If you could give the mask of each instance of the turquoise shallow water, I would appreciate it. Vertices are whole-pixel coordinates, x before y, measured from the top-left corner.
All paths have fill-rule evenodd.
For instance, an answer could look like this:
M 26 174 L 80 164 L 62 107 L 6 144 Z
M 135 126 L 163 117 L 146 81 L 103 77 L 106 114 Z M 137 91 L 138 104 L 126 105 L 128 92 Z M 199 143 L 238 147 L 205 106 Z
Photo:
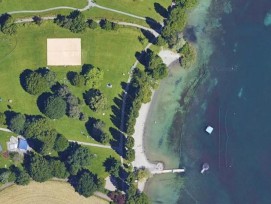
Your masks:
M 261 204 L 271 203 L 271 162 L 270 158 L 271 152 L 271 116 L 271 28 L 270 23 L 271 1 L 265 0 L 234 0 L 230 1 L 214 0 L 208 10 L 208 15 L 204 15 L 204 11 L 196 10 L 201 15 L 193 15 L 190 20 L 190 31 L 197 37 L 195 42 L 199 50 L 199 64 L 201 68 L 204 63 L 207 71 L 204 78 L 194 90 L 189 106 L 183 106 L 181 91 L 198 72 L 193 71 L 185 78 L 177 67 L 170 78 L 162 83 L 149 117 L 149 125 L 146 131 L 146 143 L 149 148 L 147 152 L 152 160 L 164 160 L 168 167 L 186 166 L 186 173 L 182 176 L 170 175 L 154 178 L 148 185 L 147 192 L 154 203 L 208 203 L 217 204 L 230 203 L 242 204 L 257 203 Z M 209 162 L 210 170 L 204 175 L 199 173 L 201 166 L 203 162 Z M 204 129 L 208 123 L 214 127 L 214 131 L 212 135 L 205 134 Z M 207 9 L 208 1 L 200 2 L 207 7 L 201 6 L 201 10 Z M 152 122 L 156 118 L 160 125 L 156 128 Z

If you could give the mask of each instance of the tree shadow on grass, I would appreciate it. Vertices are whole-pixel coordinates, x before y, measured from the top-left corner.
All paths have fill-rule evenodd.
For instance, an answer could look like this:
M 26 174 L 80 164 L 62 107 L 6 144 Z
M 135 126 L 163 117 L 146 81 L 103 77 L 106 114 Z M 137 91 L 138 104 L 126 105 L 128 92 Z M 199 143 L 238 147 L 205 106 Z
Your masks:
M 53 95 L 53 94 L 49 92 L 44 92 L 46 93 L 42 93 L 38 98 L 37 101 L 37 105 L 39 109 L 43 114 L 44 112 L 45 107 L 45 103 L 44 103 L 49 97 Z
M 126 138 L 124 134 L 120 131 L 114 128 L 110 127 L 109 130 L 113 138 L 110 142 L 110 144 L 113 150 L 118 154 L 123 157 L 125 153 L 125 150 L 124 145 L 126 141 Z
M 100 140 L 100 137 L 103 133 L 104 132 L 100 129 L 94 127 L 94 124 L 101 120 L 90 117 L 89 117 L 88 121 L 85 124 L 85 126 L 89 135 L 96 141 L 98 142 L 102 142 Z
M 112 176 L 111 174 L 110 179 L 110 180 L 112 183 L 118 190 L 126 192 L 128 190 L 129 186 L 125 181 L 118 177 Z
M 23 89 L 27 92 L 26 87 L 26 79 L 33 71 L 29 69 L 25 69 L 20 75 L 20 83 Z
M 147 30 L 141 29 L 142 34 L 143 34 L 148 41 L 150 43 L 154 42 L 156 38 L 153 33 Z
M 160 4 L 156 2 L 154 4 L 155 11 L 159 14 L 164 18 L 167 18 L 169 13 L 167 12 L 169 11 Z
M 148 17 L 146 17 L 146 22 L 150 27 L 151 28 L 157 32 L 160 33 L 162 29 L 162 25 L 158 22 L 152 18 Z

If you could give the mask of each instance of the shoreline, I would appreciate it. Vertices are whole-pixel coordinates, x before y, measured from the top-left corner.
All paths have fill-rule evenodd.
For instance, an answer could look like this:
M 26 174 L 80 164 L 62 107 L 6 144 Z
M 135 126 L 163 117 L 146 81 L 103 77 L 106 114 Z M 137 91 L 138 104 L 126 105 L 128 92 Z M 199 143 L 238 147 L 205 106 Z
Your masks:
M 158 161 L 154 162 L 149 160 L 145 152 L 145 146 L 144 148 L 145 142 L 144 138 L 145 136 L 145 126 L 147 125 L 147 121 L 151 106 L 155 97 L 156 91 L 153 91 L 150 102 L 146 104 L 142 104 L 142 105 L 139 111 L 139 115 L 136 120 L 135 128 L 135 132 L 133 135 L 133 137 L 135 141 L 134 147 L 135 153 L 135 159 L 132 163 L 133 167 L 136 168 L 145 168 L 149 170 L 152 175 L 152 171 L 163 170 L 164 166 L 163 161 Z M 177 60 L 178 63 L 180 55 L 179 54 L 167 49 L 162 49 L 158 54 L 162 59 L 169 69 L 171 64 L 175 64 Z M 146 183 L 148 179 L 144 179 L 144 180 L 139 182 L 138 185 L 139 190 L 143 191 Z

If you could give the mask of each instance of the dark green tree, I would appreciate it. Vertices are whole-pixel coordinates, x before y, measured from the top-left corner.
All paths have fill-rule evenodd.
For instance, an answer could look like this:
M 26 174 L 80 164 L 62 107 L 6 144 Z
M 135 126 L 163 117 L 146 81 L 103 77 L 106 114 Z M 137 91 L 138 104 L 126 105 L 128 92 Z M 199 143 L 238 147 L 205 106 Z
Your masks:
M 134 146 L 134 138 L 132 136 L 128 136 L 126 142 L 125 146 L 129 149 L 132 149 Z
M 37 138 L 38 139 L 42 142 L 42 144 L 39 150 L 37 151 L 41 154 L 44 155 L 51 154 L 52 151 L 54 147 L 55 142 L 57 135 L 57 133 L 55 129 L 51 129 L 53 130 L 44 131 L 42 135 L 38 135 Z
M 75 186 L 75 189 L 79 194 L 85 196 L 83 197 L 88 197 L 92 195 L 94 195 L 92 194 L 100 188 L 100 187 L 98 183 L 98 179 L 96 175 L 94 175 L 90 172 L 87 170 L 84 171 L 84 172 L 79 175 L 78 176 L 78 181 Z
M 72 175 L 76 175 L 78 171 L 82 169 L 82 168 L 90 165 L 93 157 L 93 155 L 92 155 L 87 147 L 86 147 L 79 146 L 74 149 L 72 149 L 69 153 L 67 160 L 67 165 L 69 168 L 69 170 Z
M 126 150 L 125 159 L 131 162 L 135 160 L 135 150 L 130 148 Z
M 50 159 L 49 163 L 51 170 L 52 176 L 58 178 L 64 179 L 68 177 L 69 175 L 69 174 L 64 163 L 59 160 Z
M 102 69 L 101 71 L 101 69 L 97 67 L 94 67 L 90 69 L 86 75 L 85 73 L 86 85 L 91 88 L 96 88 L 100 87 L 101 83 L 102 79 L 103 81 L 104 73 Z
M 1 169 L 0 178 L 0 182 L 3 184 L 7 183 L 8 181 L 9 183 L 9 178 L 11 174 L 11 172 L 7 169 Z
M 0 112 L 0 125 L 6 125 L 6 118 L 5 114 Z
M 108 133 L 104 133 L 104 131 L 100 136 L 100 142 L 103 144 L 105 144 L 109 143 L 110 139 L 110 137 Z
M 43 118 L 37 118 L 39 119 L 34 119 L 30 121 L 27 121 L 26 125 L 25 126 L 24 136 L 27 138 L 41 138 L 46 136 L 46 132 L 51 130 L 53 129 L 51 125 L 48 120 L 49 119 Z
M 30 182 L 30 177 L 28 173 L 24 170 L 19 170 L 17 173 L 15 181 L 16 184 L 21 185 L 28 185 Z
M 91 19 L 89 20 L 88 20 L 87 24 L 88 22 L 88 27 L 92 29 L 95 29 L 99 27 L 99 24 L 95 21 Z
M 60 97 L 55 95 L 50 95 L 44 102 L 43 109 L 43 113 L 47 116 L 52 119 L 58 119 L 64 116 L 66 112 L 66 107 L 67 105 L 65 101 Z
M 112 175 L 116 177 L 119 177 L 119 173 L 121 164 L 120 161 L 116 160 L 115 158 L 110 156 L 110 157 L 106 159 L 103 165 L 104 165 L 106 172 L 108 172 Z
M 42 74 L 38 73 L 34 71 L 33 71 L 26 76 L 25 81 L 25 90 L 29 93 L 33 95 L 36 95 L 46 91 L 50 88 L 47 81 L 46 82 L 46 78 L 43 77 Z
M 70 78 L 70 83 L 74 86 L 81 87 L 85 85 L 85 77 L 82 75 L 76 72 L 73 72 L 71 77 Z
M 24 130 L 26 119 L 25 115 L 18 113 L 20 114 L 17 114 L 13 117 L 12 117 L 8 123 L 8 126 L 10 130 L 18 134 L 22 134 Z
M 54 145 L 54 149 L 58 152 L 61 152 L 65 150 L 69 146 L 69 142 L 68 141 L 63 135 L 59 134 L 58 134 L 55 141 Z
M 42 18 L 39 16 L 34 16 L 33 19 L 34 23 L 40 26 L 42 23 Z
M 100 21 L 101 28 L 105 30 L 112 30 L 113 28 L 113 23 L 107 20 L 108 19 L 104 19 Z
M 25 161 L 30 163 L 25 163 L 25 166 L 27 166 L 28 172 L 32 179 L 38 182 L 43 182 L 48 180 L 52 177 L 51 170 L 49 163 L 45 158 L 37 154 L 30 154 L 30 159 Z
M 1 30 L 4 34 L 11 35 L 15 34 L 17 30 L 17 26 L 14 22 L 14 20 L 11 15 L 7 14 L 2 14 L 0 17 L 0 26 Z
M 56 19 L 54 21 L 57 25 L 61 26 L 61 27 L 69 29 L 71 32 L 78 33 L 85 31 L 87 24 L 85 18 L 85 17 L 81 11 L 75 10 L 76 11 L 72 11 L 68 16 L 61 15 L 57 15 Z

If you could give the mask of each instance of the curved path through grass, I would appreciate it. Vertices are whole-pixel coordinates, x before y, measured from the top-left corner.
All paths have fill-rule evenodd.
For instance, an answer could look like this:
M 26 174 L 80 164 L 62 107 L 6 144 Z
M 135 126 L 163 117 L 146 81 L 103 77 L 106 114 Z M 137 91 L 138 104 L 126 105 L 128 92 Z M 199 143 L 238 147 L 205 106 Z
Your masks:
M 105 10 L 109 11 L 114 12 L 125 15 L 139 19 L 143 20 L 147 20 L 145 19 L 147 18 L 139 16 L 129 13 L 113 9 L 102 6 L 99 5 L 95 3 L 91 0 L 88 0 L 88 4 L 83 8 L 81 9 L 72 7 L 64 6 L 55 7 L 42 10 L 30 10 L 12 11 L 6 13 L 13 15 L 11 14 L 35 13 L 42 13 L 55 10 L 64 9 L 74 10 L 78 10 L 82 12 L 87 10 L 93 7 L 96 7 Z

